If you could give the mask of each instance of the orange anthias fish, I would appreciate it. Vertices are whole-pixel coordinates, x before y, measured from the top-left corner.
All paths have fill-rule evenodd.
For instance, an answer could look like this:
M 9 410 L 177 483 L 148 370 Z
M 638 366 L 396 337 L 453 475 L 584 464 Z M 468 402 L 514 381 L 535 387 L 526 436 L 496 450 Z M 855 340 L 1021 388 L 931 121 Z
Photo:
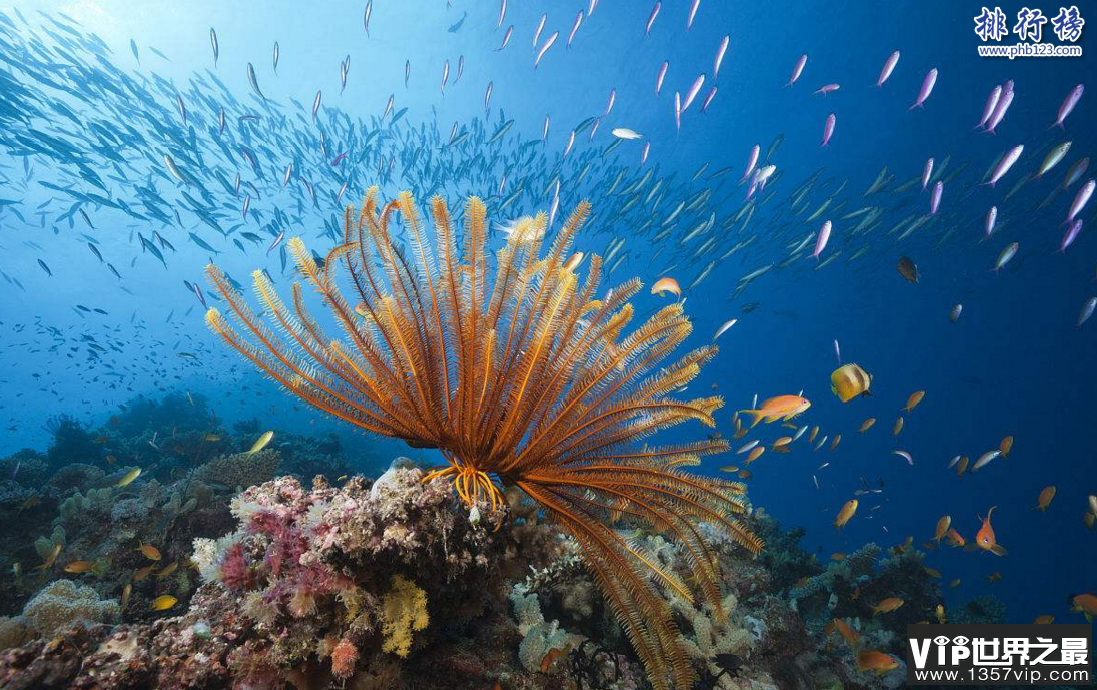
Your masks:
M 951 526 L 951 516 L 945 515 L 939 519 L 936 525 L 934 539 L 935 542 L 939 542 L 948 532 L 948 531 Z
M 991 525 L 991 516 L 996 506 L 989 509 L 987 517 L 982 519 L 983 524 L 976 536 L 976 543 L 977 547 L 985 551 L 989 551 L 999 556 L 1003 556 L 1007 553 L 1006 549 L 997 543 L 994 530 Z
M 157 561 L 161 560 L 162 556 L 159 550 L 154 546 L 146 544 L 141 544 L 138 549 L 145 557 L 151 560 Z
M 540 663 L 540 668 L 542 673 L 547 673 L 547 672 L 555 661 L 564 655 L 564 652 L 560 649 L 554 648 L 549 650 L 542 659 Z
M 913 544 L 913 537 L 908 535 L 908 536 L 904 542 L 893 547 L 892 546 L 892 551 L 897 554 L 901 554 L 905 553 L 912 548 Z
M 681 289 L 677 281 L 671 277 L 663 277 L 655 282 L 651 288 L 651 294 L 657 294 L 661 295 L 665 292 L 669 292 L 680 298 L 681 294 Z
M 1056 493 L 1056 487 L 1053 485 L 1044 488 L 1039 494 L 1036 508 L 1042 511 L 1046 511 L 1054 498 Z
M 950 527 L 946 535 L 946 539 L 948 540 L 949 544 L 955 547 L 963 547 L 966 545 L 966 541 L 955 529 Z
M 840 529 L 846 525 L 856 512 L 858 507 L 858 499 L 851 499 L 844 504 L 834 522 L 835 528 Z
M 56 543 L 42 564 L 36 569 L 43 570 L 47 570 L 52 567 L 63 547 L 60 543 Z
M 82 560 L 78 560 L 70 563 L 63 569 L 67 573 L 77 574 L 90 572 L 92 568 L 92 564 L 90 561 Z
M 764 420 L 769 423 L 791 419 L 806 411 L 811 405 L 810 401 L 800 395 L 781 395 L 766 399 L 760 409 L 740 410 L 740 414 L 748 414 L 754 417 L 752 428 Z
M 897 597 L 888 597 L 872 607 L 873 611 L 873 617 L 881 613 L 889 613 L 898 609 L 904 605 L 905 601 Z
M 957 468 L 957 475 L 958 477 L 963 475 L 967 469 L 969 464 L 969 458 L 966 456 L 962 456 L 959 460 Z
M 890 654 L 872 650 L 867 650 L 860 652 L 857 656 L 857 666 L 860 671 L 873 671 L 879 676 L 883 675 L 898 668 L 899 664 L 898 660 Z
M 859 641 L 859 634 L 855 631 L 841 618 L 834 618 L 832 622 L 835 629 L 847 643 L 851 648 L 855 648 Z
M 909 412 L 913 410 L 921 402 L 925 395 L 925 390 L 920 390 L 911 394 L 908 398 L 907 404 L 904 408 L 904 411 Z
M 1097 615 L 1097 596 L 1090 593 L 1085 593 L 1074 596 L 1071 600 L 1073 605 L 1072 610 L 1076 612 L 1082 612 L 1090 623 Z

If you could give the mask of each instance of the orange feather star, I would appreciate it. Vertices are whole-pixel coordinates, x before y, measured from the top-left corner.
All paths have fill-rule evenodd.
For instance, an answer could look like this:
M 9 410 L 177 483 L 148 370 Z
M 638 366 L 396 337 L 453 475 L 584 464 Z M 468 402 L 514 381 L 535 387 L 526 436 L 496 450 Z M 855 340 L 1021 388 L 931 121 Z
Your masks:
M 253 273 L 256 294 L 277 331 L 256 317 L 220 270 L 211 264 L 206 271 L 241 327 L 235 328 L 214 308 L 205 315 L 210 328 L 255 365 L 308 404 L 363 429 L 439 450 L 449 464 L 426 477 L 452 479 L 458 496 L 469 506 L 488 500 L 494 509 L 504 503 L 497 484 L 517 485 L 574 537 L 657 689 L 691 687 L 694 675 L 660 586 L 692 600 L 683 582 L 613 526 L 619 518 L 658 530 L 675 540 L 689 561 L 696 586 L 718 616 L 723 616 L 716 558 L 697 527 L 702 521 L 718 525 L 751 553 L 759 553 L 763 543 L 734 517 L 745 512 L 742 483 L 688 474 L 682 468 L 728 448 L 723 439 L 654 447 L 641 441 L 689 419 L 714 427 L 713 413 L 723 405 L 719 396 L 682 401 L 670 395 L 687 384 L 716 353 L 715 346 L 698 348 L 666 366 L 663 362 L 692 331 L 680 302 L 665 306 L 626 335 L 634 311 L 628 301 L 642 286 L 634 278 L 596 298 L 602 271 L 601 258 L 592 255 L 585 282 L 576 274 L 582 255 L 570 255 L 573 239 L 586 220 L 591 206 L 582 202 L 545 247 L 546 215 L 520 219 L 495 257 L 494 277 L 489 276 L 486 206 L 474 196 L 466 203 L 463 255 L 459 255 L 451 215 L 443 199 L 432 198 L 433 240 L 409 192 L 382 206 L 371 187 L 360 210 L 346 209 L 344 240 L 320 264 L 297 237 L 287 244 L 300 272 L 317 291 L 346 337 L 335 340 L 309 315 L 300 283 L 292 286 L 292 306 L 284 303 L 262 271 Z M 392 227 L 398 217 L 406 247 L 394 245 Z M 348 279 L 347 298 L 335 281 L 344 272 Z

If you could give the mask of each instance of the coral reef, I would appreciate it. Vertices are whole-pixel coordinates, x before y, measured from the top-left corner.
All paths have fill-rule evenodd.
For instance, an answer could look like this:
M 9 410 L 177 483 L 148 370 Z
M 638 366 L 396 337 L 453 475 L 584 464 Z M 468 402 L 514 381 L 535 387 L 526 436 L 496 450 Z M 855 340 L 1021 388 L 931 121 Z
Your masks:
M 17 510 L 29 500 L 36 496 L 36 492 L 33 489 L 27 488 L 11 480 L 0 481 L 0 508 L 9 511 Z
M 504 690 L 645 690 L 650 687 L 641 663 L 581 558 L 576 541 L 517 501 L 505 514 L 483 505 L 479 517 L 453 499 L 445 482 L 423 482 L 424 473 L 401 458 L 374 483 L 356 476 L 337 488 L 320 478 L 308 489 L 286 476 L 247 489 L 232 500 L 233 527 L 195 541 L 191 556 L 202 584 L 183 605 L 166 612 L 147 613 L 150 599 L 170 587 L 165 582 L 129 602 L 127 619 L 140 621 L 111 626 L 95 623 L 118 619 L 117 605 L 91 588 L 63 580 L 50 584 L 50 595 L 88 602 L 91 611 L 65 617 L 79 620 L 38 638 L 34 615 L 0 619 L 0 642 L 16 646 L 0 654 L 0 686 L 29 688 L 98 687 L 221 688 L 267 686 L 482 690 L 497 682 Z M 900 670 L 879 678 L 857 670 L 853 652 L 824 629 L 831 594 L 849 587 L 871 592 L 900 585 L 914 592 L 934 589 L 916 551 L 894 549 L 884 558 L 874 544 L 846 562 L 821 567 L 767 517 L 754 517 L 752 526 L 786 552 L 745 561 L 736 542 L 711 526 L 700 526 L 722 566 L 722 617 L 704 601 L 684 596 L 672 582 L 686 588 L 692 566 L 687 549 L 656 534 L 629 529 L 631 544 L 663 572 L 658 590 L 671 611 L 699 688 L 886 688 L 900 681 Z M 867 644 L 883 650 L 896 641 L 896 624 L 864 613 L 874 600 L 867 594 L 839 605 Z M 773 558 L 816 573 L 782 589 L 767 562 Z M 158 484 L 139 493 L 163 501 L 168 490 Z M 41 544 L 69 544 L 60 528 Z M 906 605 L 919 612 L 927 604 L 911 600 Z
M 237 489 L 263 483 L 274 478 L 281 460 L 280 452 L 269 448 L 255 454 L 241 453 L 216 457 L 193 472 L 192 479 L 207 484 L 216 484 L 233 489 Z
M 515 486 L 504 490 L 506 506 L 493 511 L 489 498 L 471 508 L 404 457 L 373 482 L 358 476 L 336 483 L 348 466 L 337 439 L 276 433 L 275 440 L 259 453 L 245 453 L 262 429 L 250 422 L 226 430 L 182 396 L 163 405 L 141 400 L 98 430 L 81 430 L 103 451 L 102 458 L 53 467 L 31 450 L 0 461 L 17 475 L 1 485 L 19 497 L 0 504 L 0 514 L 17 528 L 0 536 L 2 566 L 17 573 L 0 584 L 0 683 L 3 688 L 159 688 L 328 687 L 433 690 L 482 690 L 498 682 L 501 690 L 650 690 L 651 684 L 640 658 L 585 560 L 581 544 Z M 717 607 L 696 593 L 689 548 L 626 518 L 612 529 L 648 565 L 650 586 L 670 612 L 676 638 L 699 688 L 881 688 L 895 686 L 900 670 L 879 678 L 856 669 L 855 652 L 830 631 L 832 618 L 841 617 L 860 635 L 862 647 L 897 653 L 904 624 L 928 618 L 941 595 L 915 548 L 868 545 L 825 567 L 798 545 L 803 531 L 782 529 L 759 509 L 742 517 L 744 527 L 762 536 L 769 545 L 758 559 L 746 559 L 734 535 L 712 523 L 696 522 L 697 535 L 707 544 L 721 572 Z M 999 621 L 1004 613 L 995 599 L 981 599 L 949 611 L 950 620 Z M 174 435 L 130 421 L 133 413 L 156 425 L 171 420 L 167 410 L 186 410 L 188 430 Z M 873 604 L 899 591 L 907 601 L 897 612 L 872 617 Z M 271 475 L 301 468 L 319 469 L 309 489 L 304 477 Z M 117 486 L 131 467 L 144 470 L 132 484 Z M 152 605 L 162 594 L 178 600 L 162 611 Z
M 876 543 L 869 542 L 847 556 L 841 561 L 829 563 L 825 570 L 792 586 L 790 593 L 791 598 L 797 602 L 810 600 L 814 598 L 818 601 L 818 595 L 828 595 L 848 596 L 856 587 L 869 580 L 875 571 L 877 561 L 882 551 Z
M 370 660 L 387 656 L 408 657 L 431 633 L 461 625 L 482 613 L 500 571 L 492 566 L 501 557 L 506 543 L 505 533 L 492 533 L 492 523 L 475 524 L 455 509 L 445 484 L 422 482 L 423 472 L 398 463 L 371 485 L 356 477 L 337 490 L 318 478 L 309 492 L 294 479 L 284 477 L 249 489 L 233 500 L 233 513 L 240 523 L 236 532 L 216 540 L 198 539 L 192 557 L 208 588 L 229 591 L 239 603 L 233 618 L 247 621 L 251 631 L 264 639 L 260 655 L 271 662 L 262 670 L 250 669 L 245 672 L 281 675 L 298 665 L 330 666 L 331 673 L 342 678 L 352 675 L 348 659 Z M 440 622 L 428 612 L 436 607 L 448 613 Z
M 192 432 L 206 433 L 210 430 L 212 414 L 204 397 L 197 394 L 172 392 L 165 395 L 159 401 L 142 396 L 138 396 L 123 407 L 122 414 L 112 417 L 109 427 L 115 433 L 121 436 L 130 438 L 141 437 L 148 433 L 155 433 L 164 438 L 170 438 L 173 429 L 177 435 Z
M 144 620 L 152 617 L 147 604 L 158 595 L 171 594 L 183 609 L 198 584 L 195 571 L 185 566 L 195 537 L 219 537 L 233 528 L 228 502 L 239 489 L 271 480 L 279 470 L 295 472 L 304 480 L 321 473 L 330 479 L 351 473 L 337 437 L 313 438 L 278 432 L 274 443 L 258 453 L 246 453 L 256 438 L 256 424 L 238 426 L 239 431 L 226 432 L 199 394 L 169 394 L 161 401 L 137 398 L 96 430 L 67 417 L 55 417 L 47 425 L 54 435 L 48 455 L 25 449 L 0 460 L 0 517 L 11 528 L 0 532 L 0 567 L 14 578 L 0 578 L 0 615 L 16 616 L 35 593 L 57 576 L 67 576 L 95 589 L 103 597 L 121 600 L 127 583 L 132 593 L 122 612 L 122 620 Z M 143 544 L 153 545 L 161 552 L 161 561 L 148 560 L 136 550 Z M 142 470 L 135 481 L 120 487 L 121 481 L 134 467 Z M 87 572 L 64 572 L 73 562 L 91 564 Z
M 32 633 L 21 616 L 11 617 L 0 617 L 0 649 L 6 649 L 22 645 Z
M 24 449 L 0 460 L 0 475 L 3 479 L 4 483 L 13 482 L 23 487 L 33 489 L 41 486 L 49 476 L 49 470 L 46 456 L 31 449 Z
M 22 620 L 27 627 L 41 635 L 50 636 L 62 628 L 75 621 L 107 622 L 116 618 L 119 613 L 118 602 L 111 600 L 101 600 L 95 589 L 85 586 L 79 586 L 69 580 L 56 580 L 44 588 L 32 599 L 28 602 L 23 611 Z
M 142 628 L 119 627 L 128 640 L 140 639 L 143 678 L 160 678 L 164 687 L 189 687 L 181 679 L 194 677 L 192 656 L 202 655 L 211 660 L 202 678 L 218 673 L 238 684 L 293 682 L 299 675 L 351 679 L 362 669 L 366 679 L 387 667 L 386 679 L 415 677 L 414 667 L 395 663 L 428 647 L 449 646 L 454 639 L 476 639 L 465 631 L 473 621 L 488 622 L 480 628 L 509 636 L 507 645 L 467 646 L 450 663 L 461 661 L 468 687 L 479 687 L 487 655 L 515 655 L 520 637 L 500 604 L 505 592 L 498 563 L 508 556 L 521 558 L 505 524 L 485 520 L 475 523 L 454 503 L 447 485 L 439 482 L 423 483 L 423 473 L 400 462 L 373 485 L 356 477 L 337 490 L 318 478 L 310 491 L 286 476 L 246 490 L 232 501 L 238 529 L 218 539 L 197 539 L 192 557 L 205 583 L 191 600 L 189 610 L 167 626 L 162 619 Z M 35 661 L 16 651 L 0 662 L 0 685 L 4 674 L 32 674 Z M 78 674 L 101 663 L 100 653 L 89 649 Z M 101 639 L 103 634 L 89 628 L 79 635 Z M 87 676 L 69 678 L 75 684 L 87 683 Z M 152 651 L 169 646 L 174 652 Z

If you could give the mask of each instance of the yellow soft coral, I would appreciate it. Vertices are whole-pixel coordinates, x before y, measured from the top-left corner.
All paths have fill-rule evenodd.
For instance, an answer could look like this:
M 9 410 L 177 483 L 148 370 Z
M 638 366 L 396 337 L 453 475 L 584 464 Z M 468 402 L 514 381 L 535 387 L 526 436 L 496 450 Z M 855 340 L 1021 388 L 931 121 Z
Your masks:
M 393 575 L 391 589 L 383 598 L 383 611 L 384 619 L 382 629 L 384 636 L 383 651 L 392 652 L 404 658 L 409 654 L 414 631 L 424 630 L 429 623 L 426 593 L 413 582 L 399 575 Z

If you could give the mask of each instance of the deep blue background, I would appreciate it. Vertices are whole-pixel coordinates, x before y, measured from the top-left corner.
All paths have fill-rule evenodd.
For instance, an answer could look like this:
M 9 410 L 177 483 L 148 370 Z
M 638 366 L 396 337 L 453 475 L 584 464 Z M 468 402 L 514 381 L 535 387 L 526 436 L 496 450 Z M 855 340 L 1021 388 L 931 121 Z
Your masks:
M 207 28 L 216 26 L 221 46 L 220 77 L 243 94 L 244 64 L 253 61 L 267 97 L 309 102 L 318 87 L 354 115 L 380 114 L 392 93 L 411 120 L 465 121 L 482 112 L 485 85 L 494 81 L 493 108 L 502 107 L 525 135 L 538 138 L 546 113 L 554 120 L 549 145 L 563 149 L 571 123 L 603 111 L 611 88 L 618 99 L 595 144 L 607 144 L 611 127 L 631 127 L 651 140 L 651 163 L 689 175 L 703 163 L 740 170 L 752 145 L 786 136 L 773 161 L 784 172 L 773 207 L 819 167 L 822 180 L 849 180 L 847 212 L 871 203 L 898 203 L 903 196 L 860 198 L 884 165 L 897 176 L 893 187 L 919 174 L 927 156 L 972 164 L 966 174 L 946 189 L 942 206 L 959 227 L 953 242 L 933 248 L 949 226 L 938 224 L 897 244 L 882 233 L 929 200 L 924 194 L 868 237 L 874 251 L 851 265 L 842 258 L 816 273 L 810 262 L 762 277 L 735 301 L 729 298 L 740 276 L 786 256 L 788 238 L 768 242 L 765 207 L 751 226 L 761 237 L 685 295 L 699 345 L 728 317 L 741 320 L 720 339 L 721 353 L 691 390 L 717 385 L 729 404 L 718 416 L 721 432 L 731 435 L 731 411 L 748 407 L 752 398 L 802 391 L 814 404 L 802 421 L 844 436 L 837 451 L 811 453 L 801 442 L 789 455 L 767 454 L 752 467 L 751 499 L 787 524 L 807 526 L 809 548 L 847 552 L 872 539 L 884 545 L 929 539 L 942 513 L 969 539 L 992 504 L 998 538 L 1011 552 L 1004 558 L 955 550 L 931 554 L 927 563 L 963 584 L 946 592 L 950 604 L 990 591 L 1004 598 L 1016 623 L 1047 612 L 1066 622 L 1068 594 L 1093 589 L 1097 535 L 1081 525 L 1086 495 L 1097 491 L 1093 408 L 1097 322 L 1073 328 L 1080 306 L 1096 293 L 1097 241 L 1089 227 L 1065 256 L 1053 253 L 1074 188 L 1037 215 L 1028 213 L 1093 146 L 1097 93 L 1086 93 L 1063 133 L 1047 130 L 1068 90 L 1093 76 L 1093 58 L 979 59 L 973 18 L 980 6 L 964 3 L 702 2 L 692 31 L 685 31 L 688 2 L 666 0 L 649 38 L 642 37 L 651 4 L 603 0 L 567 50 L 563 46 L 581 2 L 511 2 L 503 27 L 516 25 L 509 48 L 501 52 L 496 3 L 377 1 L 367 39 L 362 28 L 362 3 L 335 3 L 318 10 L 300 3 L 271 3 L 265 10 L 234 3 L 16 2 L 24 12 L 64 10 L 108 41 L 119 64 L 181 80 L 211 65 Z M 28 286 L 25 294 L 3 285 L 0 336 L 6 342 L 0 399 L 5 430 L 0 453 L 46 442 L 42 421 L 62 411 L 100 424 L 131 392 L 93 384 L 79 362 L 59 361 L 31 325 L 36 318 L 78 334 L 112 328 L 125 340 L 131 313 L 143 320 L 145 328 L 126 355 L 135 365 L 125 381 L 132 392 L 155 394 L 157 387 L 207 392 L 227 418 L 259 416 L 271 427 L 331 429 L 326 419 L 293 413 L 292 403 L 256 376 L 228 372 L 231 361 L 207 333 L 181 281 L 199 276 L 204 253 L 183 245 L 168 271 L 144 259 L 126 280 L 135 298 L 84 271 L 94 259 L 71 233 L 23 227 L 10 213 L 0 216 L 0 268 Z M 713 104 L 704 116 L 694 104 L 676 136 L 671 102 L 703 71 L 711 75 L 715 47 L 726 33 L 732 36 Z M 828 392 L 837 338 L 845 361 L 856 361 L 874 375 L 873 396 L 843 405 Z M 1015 79 L 1016 98 L 996 137 L 972 132 L 991 87 Z M 1004 204 L 1004 194 L 1043 159 L 1030 151 L 1064 137 L 1075 142 L 1063 164 Z M 956 454 L 977 457 L 1009 434 L 1017 437 L 1012 456 L 960 480 L 945 465 Z M 970 190 L 998 154 L 1021 142 L 1029 150 L 999 187 Z M 860 513 L 839 536 L 830 523 L 863 478 L 886 485 L 882 495 L 862 497 Z M 556 29 L 563 34 L 535 73 L 531 37 L 542 10 L 550 15 L 542 40 Z M 651 247 L 637 240 L 626 271 L 653 283 L 663 265 L 643 260 Z M 890 429 L 911 391 L 928 391 L 897 439 Z M 908 111 L 926 72 L 936 66 L 941 74 L 924 110 Z M 982 216 L 996 202 L 1005 228 L 989 242 L 978 242 Z M 439 93 L 443 60 L 467 59 L 464 79 Z M 99 233 L 106 245 L 135 256 L 127 230 L 107 226 Z M 918 285 L 903 282 L 893 267 L 902 253 L 916 259 L 922 276 Z M 1000 276 L 990 271 L 998 252 L 1010 241 L 1020 241 L 1020 254 Z M 129 56 L 129 38 L 166 52 L 170 64 L 144 53 L 141 67 Z M 1060 491 L 1048 514 L 1030 511 L 1042 486 L 1055 483 Z M 884 59 L 895 49 L 903 55 L 884 89 L 872 88 Z M 104 307 L 112 316 L 90 324 L 71 309 L 77 301 Z M 199 348 L 219 352 L 197 367 L 185 366 L 174 353 Z M 275 258 L 223 256 L 237 274 Z M 347 91 L 338 95 L 338 63 L 348 53 L 354 56 Z M 824 118 L 833 111 L 838 117 L 830 147 L 819 149 Z M 795 87 L 782 88 L 801 52 L 810 57 Z M 654 98 L 655 73 L 665 58 L 671 63 L 661 98 Z M 598 205 L 597 185 L 566 190 L 569 203 L 585 195 Z M 830 251 L 841 248 L 850 223 L 836 220 Z M 282 55 L 277 78 L 270 71 L 270 47 L 278 39 Z M 685 287 L 704 264 L 673 271 Z M 183 378 L 153 380 L 156 361 Z M 950 324 L 947 314 L 956 301 L 966 305 L 960 323 Z M 351 437 L 395 455 L 401 445 Z M 843 87 L 824 98 L 810 92 L 831 81 Z M 1091 52 L 1097 16 L 1078 43 Z M 638 162 L 640 144 L 628 141 L 619 151 Z M 729 456 L 706 461 L 705 471 L 743 459 Z M 870 415 L 878 424 L 864 437 L 856 429 Z M 897 448 L 913 453 L 913 468 L 890 452 Z M 56 274 L 49 279 L 36 265 L 44 255 Z M 410 89 L 402 86 L 406 59 L 413 63 Z M 467 9 L 468 19 L 456 34 L 446 31 Z M 815 221 L 791 233 L 797 239 L 818 228 Z M 645 311 L 660 301 L 645 294 L 638 301 Z M 1019 3 L 1001 5 L 1013 22 Z M 787 430 L 768 428 L 759 437 L 771 439 Z M 983 579 L 995 570 L 1004 576 L 996 585 Z M 747 301 L 762 304 L 750 314 L 740 313 Z M 1061 3 L 1037 5 L 1053 16 Z M 1081 216 L 1092 225 L 1095 202 Z M 27 197 L 29 209 L 47 198 Z

